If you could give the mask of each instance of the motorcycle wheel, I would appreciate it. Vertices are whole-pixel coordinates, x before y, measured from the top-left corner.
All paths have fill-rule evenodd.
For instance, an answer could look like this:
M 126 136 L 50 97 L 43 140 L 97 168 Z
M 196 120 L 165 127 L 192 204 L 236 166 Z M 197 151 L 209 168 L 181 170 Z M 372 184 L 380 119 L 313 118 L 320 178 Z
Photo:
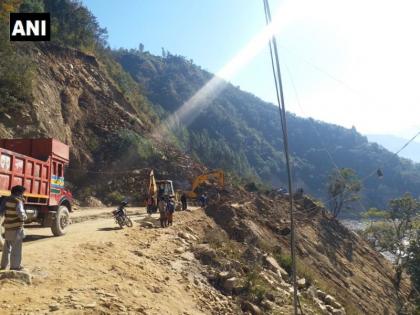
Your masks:
M 117 222 L 121 229 L 122 228 L 124 227 L 124 220 L 120 218 L 119 219 L 118 217 Z
M 131 219 L 127 216 L 125 222 L 127 226 L 128 227 L 132 227 L 133 225 L 133 223 Z

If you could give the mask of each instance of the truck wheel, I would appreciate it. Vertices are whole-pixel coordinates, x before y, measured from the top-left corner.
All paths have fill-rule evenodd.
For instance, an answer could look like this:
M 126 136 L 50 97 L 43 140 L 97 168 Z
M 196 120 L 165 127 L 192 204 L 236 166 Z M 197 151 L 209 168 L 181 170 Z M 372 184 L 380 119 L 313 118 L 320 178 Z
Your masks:
M 58 209 L 54 220 L 51 227 L 52 233 L 56 236 L 60 236 L 65 234 L 66 232 L 66 228 L 69 224 L 70 220 L 69 215 L 69 211 L 67 207 L 63 205 L 60 205 Z
M 2 225 L 3 218 L 0 218 L 0 251 L 2 251 L 4 244 L 4 240 L 3 236 L 4 232 L 4 229 Z

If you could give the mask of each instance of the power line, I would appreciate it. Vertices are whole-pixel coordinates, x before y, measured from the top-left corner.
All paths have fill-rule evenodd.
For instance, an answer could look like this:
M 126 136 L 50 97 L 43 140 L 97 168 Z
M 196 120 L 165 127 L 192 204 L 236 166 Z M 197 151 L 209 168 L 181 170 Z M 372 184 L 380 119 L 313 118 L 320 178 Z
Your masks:
M 273 33 L 269 42 L 270 51 L 270 55 L 274 80 L 275 81 L 276 93 L 278 103 L 283 139 L 284 152 L 286 160 L 288 183 L 289 192 L 290 196 L 289 199 L 291 227 L 291 245 L 292 267 L 293 295 L 293 303 L 295 315 L 298 315 L 298 299 L 297 290 L 296 267 L 296 251 L 295 228 L 293 204 L 293 194 L 292 177 L 290 163 L 286 115 L 283 89 L 282 84 L 276 37 Z M 267 26 L 271 25 L 271 14 L 268 0 L 263 0 L 264 5 L 265 17 Z
M 327 148 L 315 124 L 310 124 L 312 128 L 317 136 L 322 146 L 334 168 L 337 170 L 337 174 L 344 180 L 345 180 L 344 176 L 341 173 L 340 169 L 334 159 L 331 153 Z M 300 109 L 305 116 L 305 112 L 301 103 L 297 90 L 296 86 L 294 82 L 293 76 L 287 64 L 285 64 L 285 66 L 286 70 L 289 75 L 290 81 L 295 95 L 296 101 Z M 362 210 L 366 211 L 366 208 L 360 199 L 356 199 L 359 204 Z M 331 198 L 324 202 L 328 203 L 334 199 L 335 198 Z
M 384 168 L 389 161 L 395 156 L 399 156 L 397 155 L 403 150 L 420 135 L 420 131 L 419 131 L 409 140 L 399 149 L 395 152 L 384 162 L 383 162 L 381 166 Z M 365 177 L 362 179 L 362 183 L 363 182 L 372 176 L 376 174 L 377 174 L 378 169 L 376 169 L 370 173 Z

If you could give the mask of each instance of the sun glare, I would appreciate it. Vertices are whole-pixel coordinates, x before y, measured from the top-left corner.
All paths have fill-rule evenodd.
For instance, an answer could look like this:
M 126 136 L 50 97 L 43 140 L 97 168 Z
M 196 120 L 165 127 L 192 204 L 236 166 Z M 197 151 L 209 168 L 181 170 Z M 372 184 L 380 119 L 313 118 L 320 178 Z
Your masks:
M 231 79 L 268 45 L 268 43 L 273 34 L 277 34 L 289 24 L 297 18 L 294 2 L 286 2 L 286 4 L 281 6 L 273 16 L 272 23 L 266 26 L 249 41 L 247 45 L 240 50 L 225 66 L 216 73 L 214 77 L 210 80 L 198 91 L 176 111 L 172 114 L 152 132 L 154 138 L 162 139 L 169 134 L 179 126 L 187 126 L 217 97 L 226 86 Z M 263 7 L 261 10 L 261 16 L 263 19 Z

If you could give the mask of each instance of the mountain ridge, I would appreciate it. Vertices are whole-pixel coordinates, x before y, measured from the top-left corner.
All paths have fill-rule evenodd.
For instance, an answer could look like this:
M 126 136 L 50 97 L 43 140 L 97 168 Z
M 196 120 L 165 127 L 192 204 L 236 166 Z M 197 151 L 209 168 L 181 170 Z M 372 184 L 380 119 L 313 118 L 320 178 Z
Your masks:
M 409 140 L 409 139 L 393 135 L 387 134 L 368 134 L 367 136 L 370 142 L 375 142 L 381 145 L 392 152 L 396 152 L 402 148 Z M 420 142 L 413 141 L 405 148 L 399 153 L 399 156 L 409 159 L 417 163 L 420 163 Z
M 226 82 L 224 90 L 202 111 L 191 125 L 182 127 L 175 131 L 184 150 L 211 167 L 223 168 L 241 175 L 249 180 L 256 179 L 279 187 L 286 183 L 286 176 L 278 108 Z M 420 178 L 417 174 L 420 166 L 407 160 L 395 157 L 393 153 L 378 145 L 371 142 L 354 128 L 350 129 L 308 118 L 302 118 L 287 112 L 289 137 L 296 187 L 303 187 L 305 191 L 318 198 L 325 199 L 328 176 L 334 168 L 350 167 L 354 169 L 360 178 L 364 178 L 363 207 L 358 206 L 357 212 L 373 207 L 385 207 L 389 199 L 395 198 L 408 191 L 415 195 L 420 195 Z M 211 74 L 195 65 L 184 57 L 167 53 L 164 57 L 154 56 L 147 52 L 121 49 L 113 52 L 116 59 L 129 74 L 139 83 L 148 99 L 162 110 L 163 118 L 175 112 L 207 82 L 212 78 Z M 381 179 L 371 175 L 381 168 L 385 176 Z

